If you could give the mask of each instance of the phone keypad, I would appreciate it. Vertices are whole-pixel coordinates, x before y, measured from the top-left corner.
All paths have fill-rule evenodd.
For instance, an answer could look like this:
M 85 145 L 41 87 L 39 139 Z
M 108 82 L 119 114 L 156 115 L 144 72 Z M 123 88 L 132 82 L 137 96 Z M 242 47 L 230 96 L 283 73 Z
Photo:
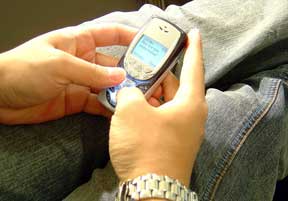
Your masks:
M 115 107 L 116 105 L 116 97 L 117 93 L 121 88 L 126 87 L 135 87 L 136 85 L 137 84 L 133 81 L 127 78 L 122 82 L 122 83 L 114 87 L 110 87 L 107 91 L 106 96 L 108 101 L 111 105 Z
M 116 87 L 120 87 L 118 88 L 120 89 L 124 87 L 132 87 L 136 86 L 136 83 L 133 81 L 127 78 L 121 83 L 121 84 Z
M 149 87 L 148 85 L 141 85 L 137 86 L 144 94 L 148 91 Z
M 137 79 L 144 80 L 150 79 L 155 73 L 153 68 L 149 67 L 150 66 L 145 65 L 131 57 L 127 57 L 124 61 L 124 67 L 128 74 Z

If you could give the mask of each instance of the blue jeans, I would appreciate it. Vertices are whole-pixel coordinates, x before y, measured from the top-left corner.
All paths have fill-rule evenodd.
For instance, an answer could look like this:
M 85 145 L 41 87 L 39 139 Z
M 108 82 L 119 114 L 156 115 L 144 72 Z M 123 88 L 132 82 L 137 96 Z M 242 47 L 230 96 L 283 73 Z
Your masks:
M 118 22 L 137 27 L 142 25 L 150 16 L 155 15 L 167 18 L 187 31 L 194 27 L 198 27 L 202 34 L 203 39 L 205 70 L 207 92 L 206 97 L 209 108 L 209 113 L 206 128 L 206 136 L 196 162 L 191 180 L 191 188 L 197 192 L 201 201 L 212 200 L 230 201 L 251 200 L 260 201 L 272 200 L 277 180 L 281 180 L 288 175 L 288 131 L 287 127 L 288 73 L 288 2 L 284 0 L 271 1 L 267 0 L 196 0 L 181 7 L 173 6 L 168 7 L 165 12 L 155 7 L 147 5 L 136 12 L 124 13 L 116 12 L 87 23 Z M 102 168 L 108 160 L 107 143 L 108 123 L 104 118 L 80 114 L 57 121 L 33 126 L 0 126 L 0 200 L 61 200 L 71 192 L 77 186 L 86 181 L 91 176 L 93 168 Z M 111 168 L 101 170 L 95 170 L 91 180 L 68 196 L 65 200 L 112 200 L 115 193 L 117 180 Z M 113 48 L 100 49 L 102 51 L 117 55 L 121 54 L 122 48 Z M 178 77 L 181 70 L 181 65 L 175 70 Z

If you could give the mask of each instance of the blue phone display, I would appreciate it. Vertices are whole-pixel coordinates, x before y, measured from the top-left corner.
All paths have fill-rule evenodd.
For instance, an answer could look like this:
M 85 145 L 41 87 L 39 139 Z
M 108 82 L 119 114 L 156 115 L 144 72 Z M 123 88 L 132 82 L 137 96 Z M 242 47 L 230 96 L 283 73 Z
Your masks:
M 156 67 L 161 61 L 162 59 L 165 55 L 168 49 L 160 43 L 149 37 L 145 35 L 143 35 L 137 44 L 134 48 L 132 52 L 132 56 L 133 55 L 147 65 L 152 67 Z

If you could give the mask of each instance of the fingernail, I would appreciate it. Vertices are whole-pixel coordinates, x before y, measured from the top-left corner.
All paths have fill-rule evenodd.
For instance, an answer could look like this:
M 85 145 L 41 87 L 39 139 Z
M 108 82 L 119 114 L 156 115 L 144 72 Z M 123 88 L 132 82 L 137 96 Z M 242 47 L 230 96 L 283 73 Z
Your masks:
M 126 75 L 126 73 L 124 69 L 117 67 L 112 67 L 108 68 L 108 70 L 109 77 L 113 82 L 117 83 L 121 82 L 125 79 Z
M 197 28 L 194 28 L 190 30 L 188 34 L 188 41 L 186 47 L 187 47 L 191 44 L 197 44 L 197 41 L 201 41 L 200 32 L 201 31 Z
M 197 34 L 198 36 L 200 32 L 198 28 L 194 28 L 190 30 L 188 34 L 190 36 L 195 37 Z

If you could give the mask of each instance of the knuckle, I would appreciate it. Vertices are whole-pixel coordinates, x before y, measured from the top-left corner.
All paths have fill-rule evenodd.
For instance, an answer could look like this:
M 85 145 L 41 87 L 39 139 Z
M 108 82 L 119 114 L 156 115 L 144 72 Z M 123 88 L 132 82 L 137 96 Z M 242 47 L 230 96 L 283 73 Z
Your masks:
M 48 60 L 48 62 L 52 64 L 53 64 L 54 67 L 61 66 L 63 67 L 68 63 L 69 59 L 68 61 L 68 57 L 65 52 L 59 51 L 54 51 L 49 55 Z
M 114 34 L 114 40 L 115 44 L 119 44 L 120 42 L 120 35 L 119 34 L 120 28 L 119 24 L 115 23 L 111 26 L 113 26 L 112 29 L 114 30 L 112 30 Z
M 109 68 L 100 66 L 96 64 L 91 63 L 89 64 L 91 69 L 93 69 L 93 73 L 94 73 L 93 77 L 95 77 L 96 74 L 96 77 L 103 76 L 106 78 L 105 76 L 109 76 Z
M 208 114 L 208 106 L 205 100 L 198 99 L 194 99 L 192 103 L 191 104 L 191 100 L 184 103 L 182 102 L 178 105 L 178 109 L 179 109 L 177 113 L 179 113 L 176 115 L 179 115 L 185 119 L 195 119 L 195 117 L 202 122 L 205 122 L 207 118 Z
M 98 66 L 98 65 L 92 63 L 88 63 L 88 68 L 90 73 L 87 73 L 87 79 L 91 81 L 91 83 L 103 83 L 103 84 L 107 82 L 108 80 L 106 76 L 107 76 L 107 70 L 103 68 Z
M 69 62 L 69 58 L 66 53 L 59 51 L 55 51 L 49 55 L 47 62 L 47 64 L 49 67 L 50 72 L 55 74 L 57 76 L 62 76 L 70 69 L 68 69 L 70 66 Z
M 192 109 L 202 113 L 204 113 L 208 110 L 207 105 L 205 100 L 199 99 L 194 99 L 193 102 L 193 106 L 191 107 Z

